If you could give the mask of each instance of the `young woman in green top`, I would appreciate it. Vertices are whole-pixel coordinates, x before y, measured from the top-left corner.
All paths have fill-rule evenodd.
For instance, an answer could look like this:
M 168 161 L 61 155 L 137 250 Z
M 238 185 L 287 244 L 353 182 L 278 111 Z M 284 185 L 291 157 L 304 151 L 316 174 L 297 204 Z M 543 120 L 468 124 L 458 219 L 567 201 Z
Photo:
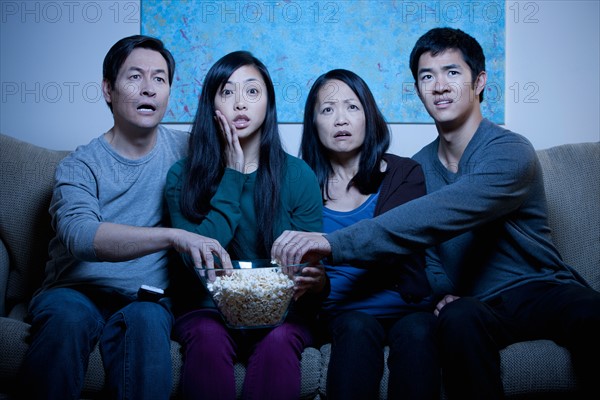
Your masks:
M 303 161 L 284 152 L 278 132 L 274 87 L 266 67 L 249 52 L 237 51 L 224 56 L 211 67 L 205 78 L 189 142 L 188 157 L 172 165 L 167 177 L 166 197 L 173 226 L 217 239 L 233 259 L 269 258 L 274 239 L 285 230 L 321 231 L 322 227 L 320 189 L 314 173 Z M 304 293 L 284 323 L 272 329 L 244 330 L 228 329 L 197 279 L 183 278 L 189 287 L 174 290 L 187 293 L 189 299 L 176 320 L 174 334 L 183 346 L 182 391 L 185 399 L 236 399 L 234 365 L 237 359 L 248 360 L 243 390 L 243 399 L 297 399 L 300 394 L 300 357 L 304 348 L 313 342 L 309 327 L 310 317 L 315 314 L 326 280 L 323 269 L 308 267 L 298 283 L 298 294 Z M 194 267 L 188 258 L 184 258 L 188 275 Z

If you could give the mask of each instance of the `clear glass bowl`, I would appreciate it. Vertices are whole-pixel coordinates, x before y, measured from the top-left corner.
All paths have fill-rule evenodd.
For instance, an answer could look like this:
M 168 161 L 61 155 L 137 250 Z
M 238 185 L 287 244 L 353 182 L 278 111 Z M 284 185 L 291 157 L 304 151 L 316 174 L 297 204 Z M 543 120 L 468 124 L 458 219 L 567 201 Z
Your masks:
M 284 266 L 275 264 L 268 260 L 243 260 L 232 261 L 234 269 L 196 269 L 204 286 L 210 295 L 228 327 L 236 329 L 261 328 L 271 328 L 281 324 L 285 319 L 293 300 L 294 276 L 298 275 L 307 264 Z

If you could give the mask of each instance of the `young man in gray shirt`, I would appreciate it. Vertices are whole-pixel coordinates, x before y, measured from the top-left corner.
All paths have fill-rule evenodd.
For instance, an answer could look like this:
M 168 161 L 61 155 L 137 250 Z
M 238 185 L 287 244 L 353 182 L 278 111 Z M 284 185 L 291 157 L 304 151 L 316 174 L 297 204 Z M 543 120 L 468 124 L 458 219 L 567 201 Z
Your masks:
M 58 165 L 50 212 L 56 235 L 49 244 L 50 259 L 47 264 L 45 281 L 30 303 L 31 342 L 21 374 L 26 399 L 80 399 L 90 353 L 98 342 L 106 373 L 106 399 L 169 399 L 172 383 L 170 336 L 173 320 L 169 299 L 160 293 L 169 285 L 169 250 L 187 253 L 199 265 L 213 266 L 213 256 L 218 255 L 227 265 L 228 255 L 217 241 L 185 231 L 166 227 L 163 199 L 163 190 L 167 171 L 174 162 L 185 156 L 188 135 L 159 126 L 167 107 L 175 66 L 173 57 L 160 40 L 146 36 L 136 35 L 119 40 L 107 53 L 103 67 L 103 93 L 114 119 L 114 127 L 85 146 L 79 147 Z M 151 294 L 137 293 L 142 285 L 150 286 Z
M 365 220 L 326 236 L 316 233 L 284 232 L 274 244 L 272 255 L 285 264 L 328 257 L 335 263 L 374 264 L 392 254 L 406 254 L 429 247 L 428 273 L 432 286 L 441 299 L 436 308 L 444 372 L 444 385 L 450 398 L 459 400 L 474 399 L 496 400 L 504 397 L 500 371 L 499 349 L 519 341 L 537 339 L 551 339 L 570 350 L 586 392 L 600 375 L 598 360 L 600 352 L 600 293 L 594 290 L 569 266 L 564 263 L 551 241 L 547 219 L 546 202 L 541 171 L 534 148 L 525 137 L 502 128 L 483 118 L 480 107 L 487 78 L 483 51 L 475 39 L 460 30 L 436 27 L 418 39 L 410 57 L 410 64 L 418 94 L 428 112 L 435 122 L 439 137 L 413 156 L 422 166 L 426 177 L 427 195 L 400 206 L 376 218 Z

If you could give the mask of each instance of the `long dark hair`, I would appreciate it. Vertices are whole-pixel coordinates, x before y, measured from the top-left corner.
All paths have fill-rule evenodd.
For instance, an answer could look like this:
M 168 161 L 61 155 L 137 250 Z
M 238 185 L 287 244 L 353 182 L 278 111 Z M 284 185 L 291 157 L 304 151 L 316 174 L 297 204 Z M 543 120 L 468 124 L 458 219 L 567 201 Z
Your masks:
M 385 174 L 380 168 L 382 159 L 390 144 L 390 132 L 384 117 L 377 105 L 373 95 L 365 81 L 353 72 L 342 69 L 334 69 L 318 77 L 310 89 L 305 106 L 300 155 L 314 171 L 318 179 L 325 201 L 330 198 L 327 185 L 329 177 L 333 171 L 327 154 L 327 150 L 320 141 L 316 124 L 315 107 L 320 89 L 334 79 L 346 83 L 357 96 L 364 109 L 365 117 L 365 137 L 360 153 L 359 170 L 349 183 L 349 186 L 354 186 L 363 194 L 376 193 Z
M 226 165 L 224 154 L 226 143 L 215 120 L 215 97 L 236 70 L 244 66 L 254 66 L 260 73 L 265 83 L 268 99 L 265 119 L 262 128 L 259 149 L 259 164 L 254 199 L 254 206 L 258 221 L 257 240 L 265 255 L 269 254 L 274 239 L 273 229 L 277 216 L 275 210 L 279 210 L 281 181 L 284 173 L 285 153 L 281 144 L 278 127 L 274 87 L 267 69 L 263 63 L 247 51 L 235 51 L 224 56 L 211 67 L 204 80 L 196 114 L 190 136 L 186 172 L 182 188 L 181 207 L 184 216 L 190 220 L 200 224 L 210 209 L 210 201 L 215 193 L 223 175 Z

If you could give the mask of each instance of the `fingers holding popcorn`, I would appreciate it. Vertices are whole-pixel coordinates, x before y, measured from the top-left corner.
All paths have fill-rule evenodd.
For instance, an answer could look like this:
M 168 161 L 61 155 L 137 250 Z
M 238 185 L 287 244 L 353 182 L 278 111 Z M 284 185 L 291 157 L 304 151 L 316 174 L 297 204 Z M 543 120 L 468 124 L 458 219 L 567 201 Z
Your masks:
M 287 265 L 298 264 L 304 262 L 308 262 L 312 264 L 316 264 L 323 258 L 331 254 L 331 248 L 329 243 L 322 233 L 312 232 L 284 231 L 276 240 L 273 245 L 271 251 L 271 257 L 283 265 Z

